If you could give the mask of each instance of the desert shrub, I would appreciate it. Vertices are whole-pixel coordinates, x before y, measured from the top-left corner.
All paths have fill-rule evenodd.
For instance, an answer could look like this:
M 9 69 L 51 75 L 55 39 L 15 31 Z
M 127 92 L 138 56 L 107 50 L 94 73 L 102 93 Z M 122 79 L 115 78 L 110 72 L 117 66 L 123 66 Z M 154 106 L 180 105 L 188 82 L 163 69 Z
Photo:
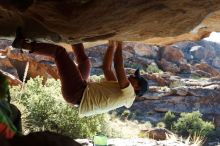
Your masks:
M 91 77 L 90 75 L 90 81 L 93 82 L 100 82 L 104 80 L 104 75 L 98 75 L 100 76 L 96 75 L 92 75 Z
M 170 111 L 168 111 L 163 118 L 162 121 L 163 122 L 165 123 L 165 127 L 170 130 L 171 130 L 172 126 L 176 120 L 177 120 L 175 115 Z
M 202 78 L 202 76 L 192 74 L 191 76 L 191 80 L 192 79 L 198 80 Z
M 146 74 L 146 71 L 142 69 L 140 70 L 140 74 Z
M 127 120 L 131 113 L 129 110 L 124 110 L 122 114 L 121 115 L 121 119 L 123 120 Z
M 148 129 L 149 129 L 153 127 L 153 126 L 150 121 L 146 121 L 148 122 L 144 122 L 146 123 L 144 124 L 147 130 Z
M 174 81 L 170 83 L 169 87 L 172 88 L 185 86 L 185 83 L 183 81 L 179 80 L 175 81 Z
M 159 69 L 157 65 L 156 64 L 154 65 L 148 65 L 147 69 L 145 70 L 149 73 L 159 73 L 163 72 L 163 71 Z
M 112 121 L 111 123 L 107 123 L 102 125 L 101 128 L 102 133 L 108 137 L 114 138 L 125 137 L 128 135 L 124 133 L 126 133 L 126 132 L 121 130 L 121 126 L 120 128 L 119 125 L 117 123 L 115 124 L 114 125 Z
M 86 138 L 94 136 L 97 132 L 101 132 L 103 125 L 107 125 L 106 124 L 107 119 L 105 114 L 99 115 L 83 118 L 79 118 L 77 108 L 69 105 L 63 100 L 60 89 L 60 82 L 53 79 L 48 79 L 44 86 L 42 83 L 43 79 L 39 77 L 32 79 L 28 80 L 26 84 L 22 96 L 20 93 L 21 86 L 15 86 L 10 89 L 12 97 L 13 102 L 17 103 L 25 107 L 22 112 L 23 118 L 23 129 L 29 132 L 47 130 L 56 132 L 76 138 Z
M 133 68 L 136 69 L 140 67 L 140 64 L 134 63 L 125 63 L 125 67 Z
M 173 127 L 175 132 L 180 135 L 185 136 L 193 135 L 196 134 L 202 136 L 207 136 L 214 131 L 214 126 L 212 122 L 207 122 L 202 119 L 202 114 L 198 111 L 194 111 L 196 112 L 188 113 L 181 113 L 179 118 L 176 123 L 175 121 Z
M 156 126 L 156 127 L 161 128 L 165 128 L 165 123 L 163 122 L 158 122 Z

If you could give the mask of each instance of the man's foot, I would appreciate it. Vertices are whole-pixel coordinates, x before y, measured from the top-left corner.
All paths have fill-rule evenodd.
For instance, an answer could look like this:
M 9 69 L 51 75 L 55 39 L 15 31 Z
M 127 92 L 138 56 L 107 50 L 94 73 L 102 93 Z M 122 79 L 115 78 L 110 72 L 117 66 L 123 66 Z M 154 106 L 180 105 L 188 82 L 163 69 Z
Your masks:
M 22 30 L 20 26 L 18 29 L 17 27 L 15 39 L 12 44 L 12 46 L 13 48 L 17 48 L 21 50 L 21 54 L 23 52 L 22 49 L 29 50 L 29 53 L 32 53 L 33 51 L 33 45 L 37 42 L 33 41 L 31 42 L 30 40 L 26 40 L 22 33 Z
M 23 30 L 19 27 L 18 29 L 17 27 L 15 39 L 12 44 L 13 49 L 14 48 L 18 48 L 21 49 L 22 47 L 22 45 L 25 40 L 25 39 L 21 31 Z
M 116 48 L 117 46 L 117 42 L 113 40 L 109 40 L 108 42 L 108 46 L 112 48 Z
M 122 41 L 115 41 L 116 47 L 116 51 L 118 49 L 122 49 Z
M 117 41 L 111 40 L 109 40 L 108 45 L 108 49 L 112 49 L 113 51 L 113 55 L 115 53 L 117 46 Z

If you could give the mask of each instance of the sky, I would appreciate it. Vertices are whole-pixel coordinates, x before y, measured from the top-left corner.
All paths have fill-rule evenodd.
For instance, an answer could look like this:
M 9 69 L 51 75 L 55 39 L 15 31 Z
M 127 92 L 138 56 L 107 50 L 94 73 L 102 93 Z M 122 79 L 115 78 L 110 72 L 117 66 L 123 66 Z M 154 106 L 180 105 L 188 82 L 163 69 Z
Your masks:
M 220 43 L 220 32 L 212 32 L 209 37 L 203 39 L 205 40 L 215 42 Z

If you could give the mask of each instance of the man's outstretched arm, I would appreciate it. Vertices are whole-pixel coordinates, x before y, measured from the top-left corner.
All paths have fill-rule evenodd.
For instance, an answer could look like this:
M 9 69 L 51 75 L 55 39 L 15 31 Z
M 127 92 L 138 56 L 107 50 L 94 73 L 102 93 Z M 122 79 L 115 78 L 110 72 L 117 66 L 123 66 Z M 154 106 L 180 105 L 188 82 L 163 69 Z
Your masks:
M 109 81 L 117 81 L 117 80 L 113 71 L 112 70 L 113 55 L 114 55 L 116 44 L 115 45 L 114 41 L 111 41 L 110 39 L 108 48 L 104 57 L 103 64 L 102 69 L 103 67 L 103 72 L 106 80 Z
M 122 42 L 117 42 L 117 46 L 116 51 L 114 57 L 114 65 L 116 73 L 116 74 L 120 88 L 122 89 L 127 87 L 129 84 L 130 83 L 126 75 L 126 73 L 124 69 L 124 65 L 122 53 Z

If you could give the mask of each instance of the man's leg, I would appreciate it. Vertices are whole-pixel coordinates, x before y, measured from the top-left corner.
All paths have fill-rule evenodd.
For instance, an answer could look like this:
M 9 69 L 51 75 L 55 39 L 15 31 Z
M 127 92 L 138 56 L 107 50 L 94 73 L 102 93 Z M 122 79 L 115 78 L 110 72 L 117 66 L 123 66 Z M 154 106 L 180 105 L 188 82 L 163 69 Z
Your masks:
M 78 64 L 78 68 L 81 74 L 83 79 L 87 81 L 89 80 L 91 65 L 90 61 L 88 57 L 85 52 L 84 47 L 82 43 L 78 43 L 80 44 L 76 44 L 72 45 L 72 48 L 74 52 L 76 59 L 76 60 Z
M 116 46 L 114 45 L 116 45 L 114 41 L 109 41 L 109 45 L 104 57 L 103 64 L 103 66 L 102 66 L 105 78 L 108 81 L 117 81 L 117 80 L 112 70 L 113 55 L 114 55 L 115 50 Z
M 25 49 L 27 49 L 33 51 L 33 53 L 49 56 L 53 57 L 55 60 L 60 77 L 61 83 L 62 93 L 65 100 L 70 103 L 75 104 L 79 104 L 80 101 L 82 97 L 79 96 L 79 91 L 84 91 L 81 89 L 85 89 L 86 85 L 86 83 L 83 79 L 80 73 L 80 72 L 75 64 L 70 58 L 68 54 L 64 48 L 63 47 L 52 44 L 44 43 L 28 43 L 24 41 L 21 47 Z M 75 95 L 77 94 L 78 96 Z

